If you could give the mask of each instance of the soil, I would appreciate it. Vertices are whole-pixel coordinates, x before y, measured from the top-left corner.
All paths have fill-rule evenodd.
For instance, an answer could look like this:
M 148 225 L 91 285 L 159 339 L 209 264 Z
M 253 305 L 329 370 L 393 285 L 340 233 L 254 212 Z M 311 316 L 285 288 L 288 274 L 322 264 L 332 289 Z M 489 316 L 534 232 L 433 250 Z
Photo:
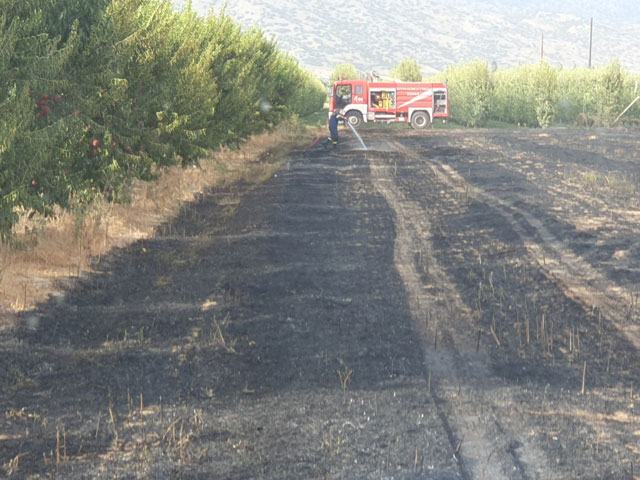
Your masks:
M 0 331 L 0 464 L 0 477 L 40 479 L 226 478 L 313 479 L 634 479 L 640 470 L 639 371 L 640 134 L 622 130 L 439 130 L 361 129 L 366 152 L 348 130 L 338 148 L 317 147 L 294 152 L 281 171 L 259 186 L 238 185 L 209 191 L 154 236 L 101 258 L 94 273 L 17 320 L 14 328 Z

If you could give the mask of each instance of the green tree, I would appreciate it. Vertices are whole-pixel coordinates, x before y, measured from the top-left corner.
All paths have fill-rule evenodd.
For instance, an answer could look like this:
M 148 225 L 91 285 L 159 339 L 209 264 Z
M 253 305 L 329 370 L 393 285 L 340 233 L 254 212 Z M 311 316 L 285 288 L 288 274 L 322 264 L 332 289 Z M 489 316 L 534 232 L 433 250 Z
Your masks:
M 483 126 L 489 118 L 490 113 L 494 98 L 494 85 L 491 73 L 486 62 L 474 61 L 475 62 L 454 66 L 450 66 L 442 75 L 449 85 L 451 110 L 451 117 L 461 123 L 473 127 Z
M 542 62 L 534 68 L 531 80 L 532 84 L 532 97 L 535 104 L 535 109 L 537 122 L 540 127 L 545 128 L 549 127 L 555 120 L 556 110 L 556 106 L 558 98 L 558 72 L 545 62 Z
M 421 70 L 416 60 L 407 58 L 400 61 L 396 66 L 391 72 L 391 76 L 405 82 L 422 82 L 422 75 Z
M 636 83 L 638 77 L 634 77 L 620 67 L 619 63 L 615 61 L 606 66 L 595 69 L 579 68 L 568 70 L 561 70 L 558 75 L 558 98 L 557 107 L 558 119 L 565 123 L 575 123 L 593 125 L 610 125 L 616 117 L 638 94 Z M 638 116 L 638 109 L 634 108 L 626 114 L 631 117 Z
M 346 80 L 357 79 L 359 78 L 359 75 L 355 68 L 352 64 L 347 62 L 337 65 L 334 69 L 330 77 L 330 84 L 332 84 L 336 81 L 342 78 Z
M 598 100 L 598 115 L 602 123 L 606 126 L 610 126 L 624 107 L 623 102 L 624 77 L 619 61 L 613 61 L 605 67 L 599 70 L 596 92 Z
M 523 65 L 507 70 L 498 70 L 491 75 L 494 83 L 494 98 L 491 107 L 491 118 L 504 122 L 525 126 L 533 126 L 537 125 L 536 107 L 533 96 L 531 80 L 534 74 L 535 67 L 531 65 Z
M 32 210 L 47 214 L 52 213 L 51 206 L 56 203 L 66 205 L 70 188 L 70 182 L 67 175 L 73 154 L 68 145 L 78 138 L 71 133 L 77 130 L 77 120 L 68 113 L 62 93 L 68 83 L 65 77 L 65 68 L 78 43 L 76 29 L 72 28 L 64 42 L 60 37 L 51 37 L 46 32 L 46 16 L 37 0 L 0 0 L 0 111 L 0 236 L 6 240 L 20 212 Z
M 622 98 L 625 109 L 640 93 L 640 75 L 627 72 L 625 72 L 624 77 L 623 98 Z M 626 113 L 624 118 L 640 119 L 640 104 L 636 102 L 635 106 Z
M 325 85 L 319 79 L 308 72 L 304 72 L 302 82 L 296 92 L 293 102 L 294 112 L 301 116 L 307 115 L 318 111 L 322 109 L 327 98 L 327 93 Z
M 171 0 L 94 0 L 89 8 L 84 0 L 0 0 L 0 236 L 7 240 L 19 215 L 32 210 L 49 215 L 55 205 L 85 204 L 98 194 L 117 200 L 133 178 L 152 179 L 155 166 L 176 163 L 191 164 L 219 145 L 235 145 L 249 136 L 269 128 L 294 115 L 320 109 L 326 95 L 323 86 L 290 56 L 283 53 L 257 28 L 244 30 L 224 14 L 197 16 L 188 3 L 181 11 L 175 11 Z

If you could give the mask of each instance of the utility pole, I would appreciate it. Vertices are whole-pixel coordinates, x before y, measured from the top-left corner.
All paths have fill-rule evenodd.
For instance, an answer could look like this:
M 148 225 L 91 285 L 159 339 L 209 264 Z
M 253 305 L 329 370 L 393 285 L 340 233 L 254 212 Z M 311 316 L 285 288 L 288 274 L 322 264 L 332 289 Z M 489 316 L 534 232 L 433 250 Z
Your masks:
M 541 41 L 541 46 L 540 61 L 543 62 L 544 60 L 544 32 L 542 32 Z
M 590 30 L 589 55 L 588 66 L 589 70 L 592 66 L 592 51 L 593 31 L 593 17 L 591 17 Z

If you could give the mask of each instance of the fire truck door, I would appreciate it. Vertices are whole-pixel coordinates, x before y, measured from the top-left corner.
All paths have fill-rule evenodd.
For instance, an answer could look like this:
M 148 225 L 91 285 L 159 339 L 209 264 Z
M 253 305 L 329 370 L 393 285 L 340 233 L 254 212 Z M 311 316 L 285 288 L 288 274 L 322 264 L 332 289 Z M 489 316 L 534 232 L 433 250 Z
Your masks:
M 447 90 L 434 90 L 434 112 L 433 116 L 436 117 L 441 116 L 445 117 L 449 114 L 448 109 Z

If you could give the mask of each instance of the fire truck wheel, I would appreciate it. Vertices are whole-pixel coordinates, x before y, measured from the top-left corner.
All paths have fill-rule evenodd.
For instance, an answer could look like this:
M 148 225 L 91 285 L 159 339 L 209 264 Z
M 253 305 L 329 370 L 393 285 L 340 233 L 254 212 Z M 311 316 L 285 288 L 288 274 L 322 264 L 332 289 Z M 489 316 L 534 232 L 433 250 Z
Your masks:
M 350 112 L 346 114 L 346 122 L 347 120 L 352 127 L 357 128 L 362 124 L 363 118 L 362 120 L 362 115 L 361 113 L 356 111 L 357 112 Z
M 430 118 L 428 113 L 422 111 L 418 111 L 413 114 L 411 118 L 411 122 L 410 123 L 412 128 L 417 129 L 422 129 L 427 128 L 430 124 Z

